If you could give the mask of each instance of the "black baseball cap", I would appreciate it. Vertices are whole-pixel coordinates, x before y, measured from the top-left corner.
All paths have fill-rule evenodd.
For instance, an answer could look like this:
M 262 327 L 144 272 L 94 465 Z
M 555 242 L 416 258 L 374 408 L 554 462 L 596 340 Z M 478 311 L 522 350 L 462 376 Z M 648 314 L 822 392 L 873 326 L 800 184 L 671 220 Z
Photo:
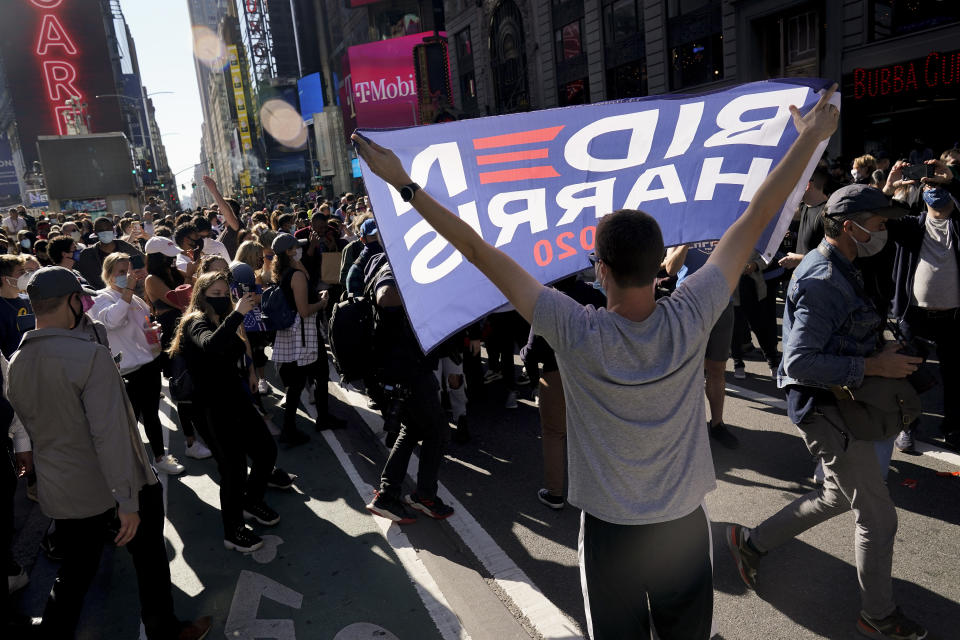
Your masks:
M 42 300 L 63 297 L 73 293 L 85 294 L 85 293 L 76 275 L 71 271 L 65 268 L 57 266 L 50 266 L 41 268 L 34 272 L 27 285 L 27 293 L 31 300 Z
M 843 187 L 834 192 L 827 201 L 823 215 L 832 218 L 847 218 L 864 213 L 869 213 L 890 219 L 897 219 L 909 214 L 909 209 L 895 201 L 891 201 L 880 189 L 866 184 L 852 184 Z

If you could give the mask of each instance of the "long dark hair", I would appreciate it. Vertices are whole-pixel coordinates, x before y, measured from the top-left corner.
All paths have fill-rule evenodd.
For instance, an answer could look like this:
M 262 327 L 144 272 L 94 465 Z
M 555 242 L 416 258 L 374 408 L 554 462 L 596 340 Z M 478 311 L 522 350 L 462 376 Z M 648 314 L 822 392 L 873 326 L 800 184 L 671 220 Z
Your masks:
M 151 253 L 147 255 L 147 261 L 146 265 L 148 274 L 159 278 L 169 289 L 174 289 L 184 283 L 184 279 L 179 270 L 174 267 L 174 258 L 168 257 L 161 253 Z
M 281 252 L 275 252 L 275 255 L 272 266 L 272 275 L 275 283 L 280 283 L 282 277 L 289 269 L 293 268 L 293 260 L 289 255 L 288 257 L 286 250 Z
M 217 316 L 219 324 L 222 320 L 206 301 L 206 291 L 219 280 L 229 284 L 227 272 L 215 271 L 200 276 L 193 286 L 190 304 L 184 312 L 177 327 L 176 333 L 167 351 L 169 355 L 174 356 L 180 351 L 184 342 L 188 324 L 194 320 L 204 316 L 212 321 Z

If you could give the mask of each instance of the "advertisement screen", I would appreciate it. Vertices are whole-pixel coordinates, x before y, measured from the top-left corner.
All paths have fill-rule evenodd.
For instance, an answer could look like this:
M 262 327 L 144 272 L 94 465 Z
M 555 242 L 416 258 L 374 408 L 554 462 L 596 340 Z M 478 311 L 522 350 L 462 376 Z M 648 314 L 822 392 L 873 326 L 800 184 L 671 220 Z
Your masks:
M 300 111 L 304 121 L 308 122 L 312 120 L 314 114 L 323 112 L 324 106 L 324 101 L 321 76 L 319 72 L 302 77 L 298 81 L 298 91 L 299 95 Z
M 0 50 L 12 99 L 25 165 L 29 166 L 37 159 L 36 140 L 39 135 L 67 135 L 72 111 L 65 103 L 72 97 L 87 105 L 84 125 L 92 132 L 118 131 L 125 129 L 118 98 L 96 99 L 97 95 L 117 93 L 109 53 L 100 0 L 72 0 L 68 2 L 4 2 L 0 24 Z
M 413 47 L 438 34 L 433 31 L 350 47 L 346 55 L 344 92 L 349 104 L 343 104 L 346 125 L 355 116 L 356 126 L 364 128 L 382 128 L 412 126 L 418 124 L 416 76 Z M 349 135 L 353 128 L 349 126 L 346 130 Z M 439 36 L 446 37 L 442 31 Z
M 77 200 L 132 193 L 136 192 L 136 186 L 129 144 L 122 133 L 87 136 L 43 137 L 38 141 L 40 156 L 44 169 L 48 196 L 58 200 Z

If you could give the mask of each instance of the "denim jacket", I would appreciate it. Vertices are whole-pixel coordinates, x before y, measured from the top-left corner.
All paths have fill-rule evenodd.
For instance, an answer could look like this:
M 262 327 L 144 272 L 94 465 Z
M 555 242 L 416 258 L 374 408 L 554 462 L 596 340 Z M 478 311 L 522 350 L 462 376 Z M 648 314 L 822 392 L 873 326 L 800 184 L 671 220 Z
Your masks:
M 817 249 L 808 253 L 794 272 L 788 288 L 783 319 L 782 358 L 777 377 L 779 388 L 795 385 L 824 389 L 837 385 L 858 388 L 862 383 L 864 372 L 864 358 L 877 352 L 882 334 L 882 319 L 863 290 L 861 273 L 834 247 L 824 239 Z

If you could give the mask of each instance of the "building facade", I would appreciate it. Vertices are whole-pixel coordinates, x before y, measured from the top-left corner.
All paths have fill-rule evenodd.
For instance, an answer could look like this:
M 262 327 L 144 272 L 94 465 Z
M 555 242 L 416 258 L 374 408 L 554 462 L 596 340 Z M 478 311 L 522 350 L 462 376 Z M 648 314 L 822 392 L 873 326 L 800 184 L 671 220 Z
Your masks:
M 837 79 L 842 84 L 844 119 L 829 151 L 853 156 L 866 151 L 884 150 L 904 156 L 918 146 L 952 146 L 960 136 L 953 114 L 960 94 L 960 3 L 877 0 L 445 0 L 453 93 L 457 107 L 468 117 L 658 94 L 707 91 L 727 85 L 780 77 L 820 77 Z

